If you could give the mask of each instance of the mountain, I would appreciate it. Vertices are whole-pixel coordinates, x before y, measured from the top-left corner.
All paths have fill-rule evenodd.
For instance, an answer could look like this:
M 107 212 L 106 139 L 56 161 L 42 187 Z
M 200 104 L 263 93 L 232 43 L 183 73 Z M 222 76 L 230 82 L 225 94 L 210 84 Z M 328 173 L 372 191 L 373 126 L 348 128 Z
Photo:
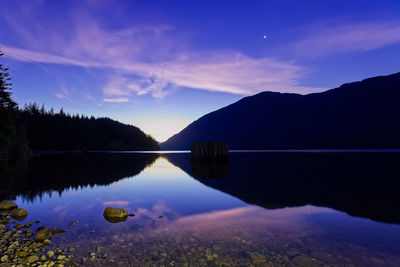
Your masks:
M 235 103 L 205 115 L 192 123 L 160 145 L 163 150 L 190 149 L 191 143 L 198 141 L 224 141 L 228 143 L 230 149 L 294 149 L 365 148 L 400 148 L 400 73 L 390 75 L 371 78 L 358 82 L 348 83 L 336 88 L 324 92 L 305 95 L 285 93 L 263 92 L 256 95 L 244 98 Z

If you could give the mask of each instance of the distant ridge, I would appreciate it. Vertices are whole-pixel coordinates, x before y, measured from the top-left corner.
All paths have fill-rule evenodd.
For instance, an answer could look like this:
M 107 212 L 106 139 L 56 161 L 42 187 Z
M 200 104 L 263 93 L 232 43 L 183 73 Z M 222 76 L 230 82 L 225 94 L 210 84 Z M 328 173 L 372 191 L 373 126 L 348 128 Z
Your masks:
M 191 143 L 204 140 L 223 141 L 228 143 L 230 149 L 313 149 L 382 148 L 400 148 L 400 72 L 392 75 L 369 78 L 359 82 L 347 83 L 337 88 L 322 92 L 305 95 L 285 93 L 263 92 L 253 96 L 246 97 L 230 105 L 205 115 L 192 123 L 180 132 L 161 144 L 161 149 L 165 150 L 178 149 L 190 149 Z

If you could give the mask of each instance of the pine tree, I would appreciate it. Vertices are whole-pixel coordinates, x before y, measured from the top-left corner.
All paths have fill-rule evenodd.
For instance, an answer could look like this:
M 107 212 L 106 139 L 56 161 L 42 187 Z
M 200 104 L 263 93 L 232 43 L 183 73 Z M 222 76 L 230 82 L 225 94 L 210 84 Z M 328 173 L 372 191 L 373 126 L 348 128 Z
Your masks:
M 11 84 L 11 78 L 9 77 L 8 68 L 1 64 L 0 65 L 0 159 L 17 158 L 23 157 L 29 153 L 24 127 L 18 122 L 18 107 L 16 102 L 12 99 Z M 3 54 L 0 50 L 0 58 Z
M 3 109 L 15 109 L 17 106 L 16 102 L 13 101 L 11 97 L 11 78 L 9 77 L 8 68 L 3 66 L 3 64 L 0 64 L 0 108 Z M 4 55 L 0 50 L 0 57 Z

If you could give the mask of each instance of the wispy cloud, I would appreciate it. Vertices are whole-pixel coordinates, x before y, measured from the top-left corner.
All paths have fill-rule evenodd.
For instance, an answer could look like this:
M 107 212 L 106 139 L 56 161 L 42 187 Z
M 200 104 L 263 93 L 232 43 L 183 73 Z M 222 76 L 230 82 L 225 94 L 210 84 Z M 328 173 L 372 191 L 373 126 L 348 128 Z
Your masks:
M 66 100 L 71 101 L 70 95 L 70 91 L 66 88 L 62 88 L 60 91 L 52 93 L 59 99 L 62 100 Z
M 178 58 L 175 60 L 162 63 L 141 63 L 124 59 L 113 58 L 109 61 L 98 61 L 87 58 L 76 59 L 63 56 L 26 50 L 7 46 L 2 46 L 8 57 L 27 62 L 35 62 L 55 64 L 73 65 L 91 68 L 113 69 L 117 74 L 118 82 L 114 77 L 103 89 L 104 94 L 117 96 L 124 95 L 130 95 L 133 91 L 138 95 L 150 93 L 156 98 L 164 97 L 168 93 L 166 85 L 172 85 L 212 91 L 224 92 L 247 95 L 267 90 L 274 91 L 308 93 L 316 89 L 299 86 L 298 81 L 305 73 L 305 69 L 290 63 L 271 58 L 254 59 L 236 51 L 213 51 L 198 53 L 187 53 L 183 59 Z
M 400 43 L 400 20 L 391 21 L 374 21 L 352 22 L 345 21 L 321 23 L 302 28 L 303 31 L 308 33 L 301 40 L 290 45 L 290 49 L 294 49 L 296 54 L 313 58 L 336 54 L 352 52 L 363 52 L 381 48 Z
M 308 93 L 319 89 L 301 86 L 298 80 L 305 75 L 305 68 L 274 58 L 267 57 L 261 58 L 254 58 L 234 50 L 221 50 L 193 51 L 188 44 L 187 35 L 179 33 L 173 27 L 164 25 L 154 26 L 139 25 L 117 30 L 104 30 L 88 13 L 74 12 L 66 37 L 60 34 L 64 29 L 56 31 L 52 28 L 44 39 L 31 37 L 43 36 L 47 29 L 43 25 L 37 29 L 32 22 L 27 30 L 27 24 L 22 25 L 13 21 L 13 26 L 20 35 L 25 47 L 34 47 L 29 49 L 2 44 L 7 57 L 26 62 L 31 62 L 68 65 L 107 70 L 110 75 L 109 81 L 102 89 L 105 100 L 120 99 L 126 99 L 133 94 L 138 95 L 150 94 L 155 98 L 162 98 L 178 88 L 188 88 L 237 94 L 248 95 L 267 90 L 274 91 Z
M 120 103 L 129 102 L 129 98 L 125 97 L 121 97 L 117 98 L 104 98 L 104 102 L 113 103 Z
M 249 95 L 268 90 L 272 91 L 306 93 L 320 91 L 320 88 L 302 86 L 301 80 L 309 73 L 307 68 L 292 61 L 283 60 L 278 57 L 252 57 L 242 52 L 230 49 L 199 50 L 190 47 L 191 34 L 167 25 L 142 25 L 138 23 L 125 28 L 117 28 L 105 27 L 104 23 L 97 21 L 90 13 L 91 9 L 95 10 L 107 8 L 107 1 L 100 2 L 88 0 L 82 2 L 83 7 L 74 9 L 69 13 L 63 13 L 62 23 L 48 23 L 37 20 L 38 14 L 46 14 L 44 5 L 39 2 L 32 4 L 22 3 L 20 9 L 23 16 L 17 19 L 0 10 L 0 14 L 19 40 L 18 46 L 5 43 L 1 44 L 6 56 L 20 61 L 73 66 L 106 71 L 108 80 L 103 87 L 98 89 L 102 91 L 104 101 L 112 102 L 129 100 L 136 96 L 151 94 L 155 99 L 161 99 L 178 88 L 188 88 L 244 95 Z M 328 23 L 316 23 L 301 30 L 306 33 L 288 45 L 288 54 L 295 54 L 302 58 L 314 58 L 333 54 L 372 50 L 391 45 L 400 43 L 400 20 L 352 22 L 342 20 Z M 60 99 L 67 95 L 57 93 Z

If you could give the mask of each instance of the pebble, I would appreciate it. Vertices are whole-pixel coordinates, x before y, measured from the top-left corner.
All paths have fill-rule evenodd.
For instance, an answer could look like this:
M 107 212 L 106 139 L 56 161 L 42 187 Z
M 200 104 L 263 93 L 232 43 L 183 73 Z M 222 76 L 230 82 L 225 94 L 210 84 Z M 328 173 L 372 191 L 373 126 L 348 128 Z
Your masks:
M 64 255 L 60 255 L 57 257 L 57 261 L 58 259 L 60 261 L 65 259 L 67 257 Z
M 50 259 L 54 259 L 55 257 L 55 252 L 51 250 L 50 249 L 47 253 L 47 257 Z
M 39 257 L 35 255 L 31 256 L 30 255 L 27 259 L 27 263 L 31 263 L 30 264 L 35 262 L 39 260 Z

